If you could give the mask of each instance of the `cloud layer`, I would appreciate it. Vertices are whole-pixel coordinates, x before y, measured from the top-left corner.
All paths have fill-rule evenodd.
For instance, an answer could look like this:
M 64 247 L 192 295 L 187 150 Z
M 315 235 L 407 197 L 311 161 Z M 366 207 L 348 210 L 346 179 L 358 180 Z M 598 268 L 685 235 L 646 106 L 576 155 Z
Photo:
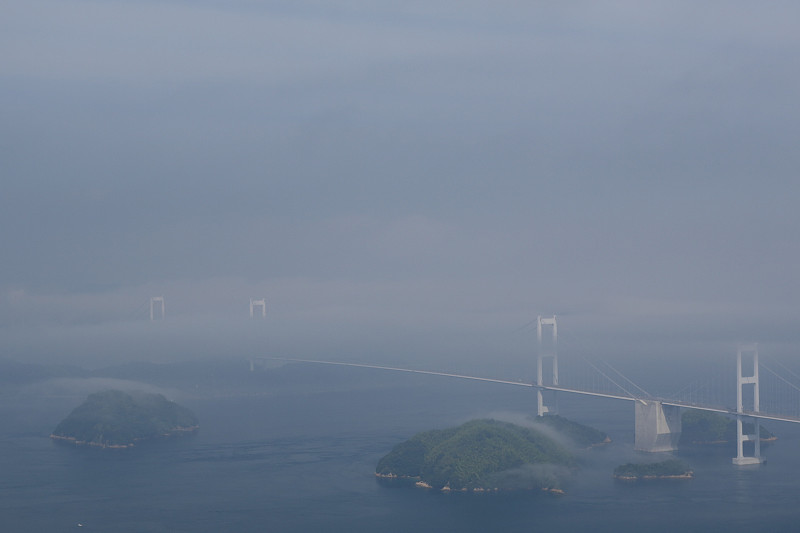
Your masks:
M 164 293 L 177 339 L 224 337 L 234 352 L 251 349 L 234 342 L 252 296 L 269 298 L 272 336 L 304 353 L 327 349 L 365 353 L 380 349 L 379 337 L 421 352 L 453 353 L 506 336 L 539 314 L 560 313 L 586 338 L 648 344 L 673 336 L 724 343 L 752 339 L 781 344 L 787 353 L 797 347 L 798 255 L 798 95 L 800 75 L 792 66 L 800 50 L 796 4 L 591 2 L 563 5 L 462 2 L 409 2 L 394 7 L 365 2 L 119 2 L 12 0 L 6 3 L 0 29 L 0 168 L 4 180 L 0 204 L 0 333 L 11 356 L 44 352 L 48 336 L 77 339 L 70 352 L 107 338 L 129 338 L 145 324 L 148 297 Z M 515 340 L 500 349 L 522 354 Z

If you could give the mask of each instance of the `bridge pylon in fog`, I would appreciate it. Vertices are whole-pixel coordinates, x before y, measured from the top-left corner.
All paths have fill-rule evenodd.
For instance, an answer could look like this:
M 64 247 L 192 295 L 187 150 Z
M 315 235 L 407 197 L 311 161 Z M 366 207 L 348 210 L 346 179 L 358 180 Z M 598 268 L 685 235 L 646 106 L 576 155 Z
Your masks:
M 262 318 L 266 317 L 266 303 L 265 298 L 257 299 L 250 298 L 250 318 L 254 318 L 256 314 L 260 314 Z M 256 311 L 260 308 L 260 312 Z
M 754 429 L 754 434 L 744 434 L 742 418 L 746 416 L 744 406 L 745 387 L 751 385 L 753 397 L 752 412 L 757 414 L 760 410 L 759 365 L 758 344 L 740 345 L 737 352 L 737 413 L 736 417 L 737 435 L 737 455 L 733 460 L 733 464 L 740 465 L 761 464 L 766 460 L 761 457 L 760 442 L 760 418 L 753 417 Z M 743 375 L 743 356 L 748 358 L 748 363 L 752 360 L 752 372 L 748 376 Z M 744 456 L 744 445 L 745 441 L 752 441 L 754 445 L 754 454 L 750 456 Z
M 558 342 L 557 321 L 555 315 L 550 318 L 545 318 L 540 315 L 537 318 L 537 337 L 538 345 L 536 379 L 536 383 L 539 387 L 548 385 L 555 386 L 559 386 L 558 375 Z M 537 416 L 543 416 L 548 413 L 556 414 L 557 410 L 557 405 L 555 401 L 555 391 L 549 393 L 552 400 L 552 405 L 545 405 L 545 392 L 540 388 L 537 391 Z M 548 383 L 545 380 L 545 363 L 550 363 L 550 374 Z M 543 330 L 548 327 L 550 328 L 549 341 L 546 341 Z
M 163 296 L 156 296 L 150 298 L 150 321 L 159 320 L 164 320 L 165 316 L 165 301 Z M 160 314 L 156 314 L 156 309 L 159 309 L 160 306 Z

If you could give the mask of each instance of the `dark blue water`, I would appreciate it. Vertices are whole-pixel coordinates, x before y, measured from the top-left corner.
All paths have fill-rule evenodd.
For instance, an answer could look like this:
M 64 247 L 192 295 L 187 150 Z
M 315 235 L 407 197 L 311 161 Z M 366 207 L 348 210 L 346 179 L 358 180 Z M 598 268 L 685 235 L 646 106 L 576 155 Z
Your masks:
M 379 482 L 374 476 L 375 463 L 397 443 L 424 429 L 456 425 L 468 419 L 502 413 L 527 413 L 534 404 L 530 389 L 434 380 L 399 381 L 397 386 L 386 389 L 183 400 L 201 419 L 202 429 L 195 438 L 160 442 L 127 450 L 80 449 L 51 442 L 47 434 L 81 398 L 35 398 L 28 396 L 0 396 L 0 531 L 118 531 L 122 532 L 201 531 L 490 531 L 796 531 L 800 524 L 800 428 L 787 424 L 768 424 L 780 439 L 766 448 L 767 465 L 737 469 L 730 463 L 731 452 L 723 448 L 682 454 L 696 472 L 695 480 L 628 484 L 614 481 L 610 475 L 615 465 L 642 458 L 633 451 L 633 405 L 624 402 L 561 397 L 561 414 L 607 431 L 615 443 L 587 454 L 581 471 L 567 486 L 567 495 L 560 497 L 537 493 L 497 494 L 444 494 Z

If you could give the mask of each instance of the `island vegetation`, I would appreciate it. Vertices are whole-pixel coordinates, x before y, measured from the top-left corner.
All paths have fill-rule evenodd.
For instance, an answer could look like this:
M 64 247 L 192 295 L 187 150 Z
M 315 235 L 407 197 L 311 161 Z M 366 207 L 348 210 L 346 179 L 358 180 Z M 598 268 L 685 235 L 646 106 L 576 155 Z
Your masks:
M 65 419 L 61 421 L 51 435 L 53 439 L 66 441 L 78 444 L 102 447 L 119 448 L 129 447 L 142 440 L 165 436 L 185 435 L 194 432 L 198 427 L 198 420 L 191 411 L 167 399 L 163 395 L 138 392 L 123 392 L 116 389 L 90 394 L 86 401 L 71 412 Z
M 669 459 L 661 462 L 645 463 L 630 463 L 618 466 L 614 471 L 614 478 L 629 481 L 643 479 L 689 479 L 693 477 L 693 473 L 689 466 L 682 461 L 675 459 Z
M 417 485 L 444 490 L 474 491 L 524 489 L 541 489 L 559 492 L 563 479 L 576 465 L 575 457 L 570 450 L 535 427 L 525 427 L 495 420 L 473 420 L 455 428 L 425 431 L 398 445 L 387 455 L 380 460 L 376 468 L 376 476 L 388 478 L 412 478 L 417 480 Z
M 691 409 L 682 412 L 681 422 L 682 430 L 679 445 L 697 444 L 724 444 L 736 441 L 736 420 L 715 412 Z M 760 431 L 761 441 L 775 441 L 777 437 L 761 425 Z M 743 422 L 743 431 L 747 434 L 754 432 L 754 424 L 750 422 Z

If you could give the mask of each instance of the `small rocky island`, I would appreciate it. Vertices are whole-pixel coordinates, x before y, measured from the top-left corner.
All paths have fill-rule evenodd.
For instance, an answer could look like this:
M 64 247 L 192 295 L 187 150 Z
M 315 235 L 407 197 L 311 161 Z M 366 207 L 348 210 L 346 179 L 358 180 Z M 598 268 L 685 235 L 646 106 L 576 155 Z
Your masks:
M 416 486 L 447 491 L 490 491 L 524 489 L 529 490 L 544 490 L 560 494 L 563 480 L 577 464 L 573 453 L 565 446 L 534 427 L 525 427 L 495 420 L 473 420 L 458 427 L 442 430 L 425 431 L 398 445 L 376 465 L 376 476 L 383 478 L 406 478 L 416 480 Z M 564 419 L 553 424 L 574 426 Z M 605 434 L 598 432 L 599 441 L 605 440 Z
M 646 479 L 691 479 L 693 476 L 693 472 L 687 464 L 677 459 L 669 459 L 664 461 L 651 463 L 630 463 L 618 466 L 614 471 L 614 478 L 626 481 L 632 481 Z
M 155 438 L 190 434 L 198 429 L 198 421 L 194 414 L 186 408 L 166 399 L 163 395 L 138 392 L 124 392 L 115 389 L 89 395 L 86 401 L 75 409 L 59 424 L 51 435 L 53 439 L 65 441 L 80 445 L 87 445 L 108 448 L 127 448 L 142 440 Z
M 679 445 L 700 445 L 736 443 L 736 420 L 714 412 L 691 409 L 688 409 L 682 413 L 681 421 L 682 429 Z M 773 442 L 777 437 L 761 425 L 760 432 L 761 442 Z M 750 434 L 755 430 L 752 422 L 743 422 L 743 433 Z

